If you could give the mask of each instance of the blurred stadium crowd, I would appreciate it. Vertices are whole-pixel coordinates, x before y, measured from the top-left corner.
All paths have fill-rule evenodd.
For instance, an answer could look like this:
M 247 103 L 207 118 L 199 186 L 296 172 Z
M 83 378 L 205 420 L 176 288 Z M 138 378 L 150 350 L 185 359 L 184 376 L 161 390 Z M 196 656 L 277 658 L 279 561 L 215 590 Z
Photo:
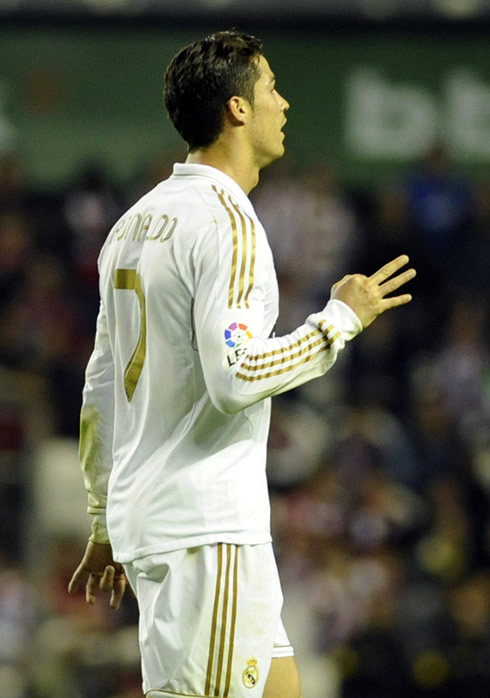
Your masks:
M 286 596 L 286 621 L 304 674 L 305 698 L 487 698 L 490 694 L 490 382 L 489 337 L 490 183 L 476 182 L 454 169 L 441 147 L 434 146 L 423 162 L 400 173 L 399 179 L 354 192 L 338 184 L 334 169 L 321 162 L 302 169 L 287 159 L 268 170 L 252 198 L 274 250 L 281 293 L 281 312 L 276 332 L 288 332 L 326 302 L 331 284 L 349 272 L 371 273 L 399 253 L 408 253 L 419 274 L 410 289 L 415 300 L 408 306 L 383 316 L 350 345 L 331 374 L 275 400 L 270 440 L 269 473 L 276 549 Z M 62 534 L 46 543 L 40 567 L 30 565 L 27 547 L 33 454 L 42 442 L 53 435 L 76 440 L 84 370 L 92 345 L 98 302 L 96 260 L 100 246 L 113 222 L 132 200 L 170 172 L 169 156 L 153 163 L 129 186 L 121 188 L 101 164 L 88 164 L 64 191 L 46 193 L 33 187 L 17 154 L 0 156 L 0 696 L 10 698 L 132 698 L 140 695 L 135 602 L 129 595 L 120 613 L 67 596 L 65 587 L 85 544 Z M 63 490 L 47 494 L 54 499 L 63 498 Z

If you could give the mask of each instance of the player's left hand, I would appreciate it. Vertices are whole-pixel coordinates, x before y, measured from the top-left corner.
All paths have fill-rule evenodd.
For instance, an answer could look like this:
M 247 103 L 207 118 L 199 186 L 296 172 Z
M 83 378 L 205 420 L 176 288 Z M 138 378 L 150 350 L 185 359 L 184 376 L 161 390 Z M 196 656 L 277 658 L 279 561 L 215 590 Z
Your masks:
M 416 273 L 415 269 L 411 268 L 399 274 L 397 272 L 408 263 L 409 259 L 407 255 L 401 255 L 382 267 L 375 273 L 370 276 L 359 274 L 349 274 L 332 286 L 331 297 L 342 301 L 351 307 L 361 321 L 363 328 L 368 327 L 376 318 L 387 310 L 407 304 L 412 300 L 412 296 L 407 293 L 394 296 L 387 296 L 415 277 Z
M 89 541 L 82 559 L 71 579 L 68 588 L 69 594 L 75 594 L 86 581 L 86 602 L 91 605 L 96 602 L 97 592 L 101 591 L 106 593 L 110 592 L 110 606 L 115 609 L 119 609 L 127 584 L 127 580 L 122 565 L 113 560 L 112 548 L 110 544 L 102 544 Z

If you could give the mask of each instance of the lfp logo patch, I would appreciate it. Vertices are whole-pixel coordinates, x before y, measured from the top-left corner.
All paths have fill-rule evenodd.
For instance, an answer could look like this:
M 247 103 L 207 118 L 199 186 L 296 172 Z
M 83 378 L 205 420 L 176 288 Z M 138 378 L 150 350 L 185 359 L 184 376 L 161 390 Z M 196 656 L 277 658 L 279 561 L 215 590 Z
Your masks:
M 234 322 L 226 329 L 224 333 L 226 345 L 232 348 L 234 348 L 238 346 L 248 339 L 252 338 L 252 335 L 248 328 L 245 324 L 239 323 Z

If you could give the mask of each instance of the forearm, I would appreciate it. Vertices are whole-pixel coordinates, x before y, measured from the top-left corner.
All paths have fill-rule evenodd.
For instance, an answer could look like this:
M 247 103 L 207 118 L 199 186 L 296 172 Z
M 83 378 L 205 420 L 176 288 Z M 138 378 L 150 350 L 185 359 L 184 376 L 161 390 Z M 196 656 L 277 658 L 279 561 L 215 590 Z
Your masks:
M 112 445 L 114 410 L 114 368 L 103 317 L 99 316 L 94 350 L 87 365 L 80 424 L 79 458 L 85 487 L 88 495 L 88 512 L 92 519 L 92 530 L 91 541 L 99 543 L 108 543 L 108 539 L 105 514 L 107 498 L 108 482 L 112 466 Z
M 354 313 L 344 304 L 338 301 L 330 301 L 322 312 L 309 316 L 304 324 L 292 333 L 281 337 L 263 338 L 255 337 L 227 354 L 220 365 L 216 365 L 214 374 L 210 379 L 210 391 L 214 404 L 225 413 L 234 413 L 264 398 L 279 394 L 298 386 L 327 372 L 335 362 L 339 353 L 344 347 L 346 343 L 362 330 L 362 325 Z
M 88 497 L 88 505 L 87 510 L 92 520 L 92 530 L 91 541 L 99 543 L 109 543 L 107 532 L 105 512 L 106 508 L 108 483 L 111 467 L 110 455 L 104 445 L 103 431 L 104 432 L 102 415 L 98 411 L 94 405 L 84 404 L 82 408 L 81 417 L 79 456 L 84 483 Z

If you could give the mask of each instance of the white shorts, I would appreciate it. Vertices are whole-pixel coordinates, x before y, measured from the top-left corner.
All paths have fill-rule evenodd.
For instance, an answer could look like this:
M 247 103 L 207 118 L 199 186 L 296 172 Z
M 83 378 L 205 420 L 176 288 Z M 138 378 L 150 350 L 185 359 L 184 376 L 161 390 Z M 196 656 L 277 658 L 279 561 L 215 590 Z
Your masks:
M 271 544 L 240 546 L 222 543 L 149 556 L 125 565 L 127 575 L 138 601 L 140 614 L 139 639 L 142 661 L 143 689 L 145 694 L 155 691 L 157 696 L 204 698 L 210 696 L 222 698 L 262 698 L 272 658 L 290 656 L 294 654 L 280 617 L 283 599 L 275 560 Z

